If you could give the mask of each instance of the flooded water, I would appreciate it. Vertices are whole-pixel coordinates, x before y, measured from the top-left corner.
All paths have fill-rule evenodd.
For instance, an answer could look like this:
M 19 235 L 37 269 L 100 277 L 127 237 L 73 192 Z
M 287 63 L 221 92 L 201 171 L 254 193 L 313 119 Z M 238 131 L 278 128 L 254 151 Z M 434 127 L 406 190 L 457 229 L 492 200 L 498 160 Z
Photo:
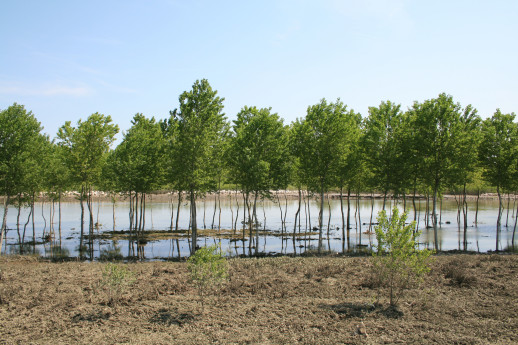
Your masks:
M 17 229 L 17 208 L 11 207 L 8 213 L 8 229 L 2 253 L 37 253 L 43 256 L 52 256 L 58 254 L 66 256 L 79 256 L 80 222 L 80 204 L 76 202 L 67 202 L 61 204 L 61 239 L 60 241 L 58 207 L 56 203 L 52 225 L 50 203 L 36 204 L 34 223 L 35 241 L 33 242 L 32 218 L 28 221 L 29 209 L 21 209 L 19 233 Z M 299 205 L 297 199 L 290 198 L 286 200 L 281 194 L 279 202 L 267 200 L 258 202 L 257 211 L 258 226 L 261 231 L 258 246 L 259 252 L 264 254 L 295 253 L 299 254 L 307 250 L 316 250 L 318 243 L 318 234 L 311 229 L 318 227 L 319 202 L 314 199 L 301 202 L 300 220 L 297 224 L 295 242 L 293 236 L 295 217 Z M 480 200 L 477 226 L 475 222 L 475 201 L 468 201 L 468 228 L 465 248 L 463 225 L 457 222 L 457 203 L 452 199 L 442 201 L 441 224 L 438 231 L 438 246 L 440 250 L 465 250 L 485 252 L 497 249 L 496 224 L 499 203 L 495 200 Z M 248 231 L 244 242 L 238 232 L 243 226 L 243 200 L 234 198 L 211 199 L 197 201 L 197 223 L 199 229 L 215 229 L 212 234 L 217 232 L 236 233 L 235 236 L 206 236 L 200 230 L 199 245 L 221 244 L 222 250 L 230 256 L 249 254 Z M 383 206 L 383 200 L 360 200 L 358 208 L 355 199 L 351 199 L 351 211 L 350 250 L 364 250 L 376 242 L 373 227 L 369 227 L 372 212 L 372 222 L 376 222 L 376 216 Z M 108 201 L 94 201 L 94 221 L 97 225 L 95 235 L 101 235 L 114 231 L 127 231 L 129 227 L 129 202 L 119 201 L 114 204 Z M 161 239 L 152 238 L 139 244 L 140 258 L 156 259 L 190 255 L 190 242 L 186 234 L 181 237 Z M 324 249 L 334 252 L 342 252 L 342 215 L 339 199 L 326 200 L 323 219 Z M 148 201 L 145 217 L 145 231 L 166 231 L 176 224 L 176 203 Z M 91 244 L 93 258 L 115 253 L 125 257 L 132 253 L 130 242 L 126 239 L 112 240 L 108 235 L 104 238 L 96 237 Z M 504 209 L 498 245 L 499 251 L 511 247 L 512 234 L 515 223 L 515 203 L 511 199 L 509 212 Z M 426 227 L 426 200 L 418 200 L 417 205 L 418 228 L 422 231 L 419 241 L 422 247 L 434 248 L 434 230 Z M 179 229 L 186 230 L 189 226 L 189 203 L 182 202 L 178 223 Z M 414 214 L 411 201 L 407 201 L 408 220 L 413 220 Z M 54 230 L 54 241 L 44 241 L 50 230 Z M 88 233 L 88 212 L 85 207 L 85 234 Z M 344 199 L 344 210 L 346 218 L 347 206 Z M 26 222 L 24 241 L 21 241 Z M 400 201 L 398 208 L 404 208 Z M 285 216 L 285 228 L 282 220 Z M 234 225 L 239 230 L 234 232 Z M 387 210 L 391 206 L 388 201 Z

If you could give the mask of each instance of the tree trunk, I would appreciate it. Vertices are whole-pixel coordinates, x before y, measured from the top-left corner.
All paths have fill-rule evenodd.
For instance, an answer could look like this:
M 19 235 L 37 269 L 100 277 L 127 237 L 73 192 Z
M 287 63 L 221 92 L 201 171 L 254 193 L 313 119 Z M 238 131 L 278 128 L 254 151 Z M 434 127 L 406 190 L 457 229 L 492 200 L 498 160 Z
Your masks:
M 84 252 L 83 254 L 84 249 L 83 245 L 84 241 L 84 195 L 84 186 L 82 186 L 81 189 L 80 198 L 81 216 L 81 220 L 80 239 L 80 245 L 79 250 L 81 260 L 83 257 Z
M 318 248 L 318 252 L 320 255 L 322 247 L 322 242 L 323 220 L 324 200 L 324 187 L 322 183 L 321 187 L 320 196 L 320 204 L 319 223 L 319 231 Z
M 439 250 L 438 236 L 437 223 L 436 206 L 438 187 L 438 183 L 437 180 L 434 186 L 434 191 L 432 203 L 432 220 L 434 232 L 435 249 L 437 253 Z
M 191 234 L 192 238 L 191 251 L 191 255 L 195 255 L 194 254 L 197 249 L 197 230 L 196 209 L 196 202 L 195 191 L 191 189 L 190 193 L 191 213 L 191 230 L 192 230 Z
M 178 191 L 178 202 L 175 227 L 175 232 L 178 232 L 179 221 L 179 217 L 180 209 L 182 198 L 182 192 L 180 191 Z M 180 259 L 181 255 L 180 250 L 179 240 L 180 239 L 176 238 L 176 242 L 178 251 L 178 256 Z
M 514 251 L 515 245 L 514 247 L 515 239 L 515 235 L 517 226 L 518 218 L 518 207 L 517 205 L 515 220 L 513 232 L 511 243 L 511 245 Z
M 496 239 L 496 251 L 499 251 L 499 247 L 500 233 L 501 226 L 502 206 L 502 200 L 499 186 L 497 186 L 497 192 L 499 204 L 499 207 L 497 220 Z
M 7 220 L 8 208 L 10 200 L 10 194 L 8 193 L 4 202 L 4 211 L 1 229 L 0 230 L 0 255 L 1 253 L 2 247 L 6 230 L 6 224 Z
M 258 223 L 257 219 L 256 206 L 258 196 L 258 192 L 257 191 L 255 192 L 253 210 L 254 220 L 253 222 L 254 226 L 256 243 L 255 244 L 255 255 L 258 256 L 259 252 L 259 232 L 257 227 Z
M 350 228 L 351 230 L 350 223 L 350 197 L 351 191 L 350 187 L 348 187 L 347 202 L 347 230 L 346 228 L 347 236 L 347 247 L 349 251 L 350 249 Z
M 462 211 L 464 218 L 464 250 L 468 250 L 468 236 L 467 238 L 468 230 L 468 203 L 466 200 L 466 183 L 464 183 L 464 194 L 462 200 Z
M 60 248 L 61 250 L 62 242 L 62 218 L 61 203 L 61 199 L 62 193 L 60 189 L 58 196 L 58 217 L 59 217 L 58 222 L 59 240 Z
M 297 220 L 299 219 L 299 230 L 300 228 L 300 216 L 299 218 L 301 208 L 301 197 L 302 199 L 301 193 L 301 189 L 299 186 L 298 191 L 298 207 L 295 215 L 293 233 L 293 240 L 295 243 L 296 236 Z
M 479 205 L 480 189 L 477 189 L 477 194 L 476 205 L 475 222 L 476 227 L 478 224 L 478 215 Z
M 345 230 L 345 216 L 343 206 L 343 186 L 341 186 L 340 189 L 340 206 L 341 210 L 342 226 L 342 253 L 345 253 L 345 243 L 346 239 Z

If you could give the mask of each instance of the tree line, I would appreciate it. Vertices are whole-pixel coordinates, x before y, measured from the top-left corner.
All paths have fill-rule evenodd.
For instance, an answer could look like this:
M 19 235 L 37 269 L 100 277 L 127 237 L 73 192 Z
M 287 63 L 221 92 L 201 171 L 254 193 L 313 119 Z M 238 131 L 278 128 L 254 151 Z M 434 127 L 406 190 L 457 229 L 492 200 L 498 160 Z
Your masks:
M 438 250 L 437 226 L 438 222 L 437 202 L 445 191 L 457 193 L 464 220 L 464 233 L 467 228 L 467 207 L 466 196 L 469 189 L 479 195 L 482 188 L 495 188 L 498 195 L 497 246 L 502 212 L 502 194 L 517 191 L 518 163 L 518 128 L 514 113 L 504 114 L 499 110 L 483 121 L 471 105 L 462 106 L 445 93 L 423 102 L 416 102 L 405 111 L 392 101 L 383 101 L 376 107 L 370 107 L 366 117 L 351 109 L 339 99 L 333 102 L 323 99 L 319 103 L 308 106 L 306 115 L 288 124 L 269 108 L 244 106 L 231 124 L 224 115 L 222 99 L 204 78 L 195 82 L 190 90 L 179 95 L 179 106 L 170 112 L 169 118 L 160 120 L 139 113 L 134 116 L 129 129 L 118 146 L 110 149 L 120 128 L 107 115 L 95 113 L 73 125 L 70 121 L 65 122 L 53 139 L 42 133 L 42 127 L 32 112 L 17 103 L 0 112 L 0 194 L 4 196 L 4 209 L 0 239 L 0 251 L 6 228 L 8 205 L 17 205 L 19 217 L 21 207 L 28 207 L 34 223 L 34 204 L 38 193 L 45 192 L 54 205 L 65 191 L 78 191 L 81 208 L 81 249 L 85 235 L 85 218 L 88 218 L 88 235 L 92 236 L 95 226 L 92 207 L 93 190 L 127 195 L 130 201 L 130 233 L 137 238 L 145 228 L 146 194 L 158 190 L 177 190 L 179 201 L 186 194 L 190 204 L 191 253 L 195 251 L 197 242 L 196 203 L 199 198 L 230 185 L 243 193 L 250 238 L 252 240 L 257 199 L 273 197 L 272 192 L 290 187 L 305 191 L 315 194 L 320 203 L 319 224 L 319 251 L 322 246 L 324 195 L 331 190 L 339 191 L 342 208 L 342 225 L 343 249 L 350 247 L 350 197 L 361 192 L 382 193 L 385 202 L 389 196 L 402 200 L 405 209 L 411 200 L 416 218 L 416 199 L 420 194 L 431 198 L 431 221 Z M 25 228 L 17 233 L 21 243 L 26 235 Z

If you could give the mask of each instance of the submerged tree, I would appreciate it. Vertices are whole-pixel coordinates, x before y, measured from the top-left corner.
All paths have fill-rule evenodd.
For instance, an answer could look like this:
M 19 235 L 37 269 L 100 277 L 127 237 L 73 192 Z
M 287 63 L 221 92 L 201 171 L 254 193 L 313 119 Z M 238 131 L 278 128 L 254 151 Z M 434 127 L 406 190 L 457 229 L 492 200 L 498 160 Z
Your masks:
M 337 172 L 344 150 L 347 150 L 347 107 L 339 99 L 334 103 L 329 103 L 323 98 L 320 103 L 308 107 L 306 118 L 296 121 L 293 125 L 293 135 L 295 154 L 299 160 L 305 182 L 309 189 L 320 194 L 319 235 L 318 251 L 321 252 L 324 203 L 324 195 L 331 187 L 336 185 Z
M 503 114 L 498 108 L 493 116 L 483 121 L 481 130 L 482 134 L 479 152 L 479 157 L 480 163 L 483 168 L 483 177 L 497 189 L 499 208 L 497 222 L 496 251 L 499 251 L 499 236 L 501 224 L 502 208 L 502 201 L 501 192 L 506 189 L 509 190 L 513 185 L 514 172 L 516 168 L 518 153 L 517 149 L 518 139 L 518 125 L 514 123 L 515 113 Z
M 59 130 L 57 135 L 59 142 L 65 152 L 66 162 L 70 172 L 72 181 L 80 189 L 81 220 L 80 256 L 83 256 L 84 218 L 84 199 L 86 198 L 89 215 L 89 234 L 92 238 L 94 226 L 92 204 L 92 192 L 93 186 L 99 183 L 103 164 L 105 160 L 111 144 L 112 144 L 119 129 L 117 125 L 112 124 L 112 120 L 110 116 L 106 116 L 98 113 L 94 113 L 88 117 L 86 121 L 79 120 L 76 127 L 72 126 L 69 120 Z
M 0 253 L 2 247 L 6 226 L 8 207 L 12 197 L 18 193 L 23 191 L 23 185 L 26 181 L 28 163 L 36 158 L 34 147 L 38 146 L 38 142 L 42 137 L 41 133 L 42 128 L 40 124 L 33 115 L 31 111 L 27 112 L 23 105 L 15 104 L 0 112 L 0 193 L 5 195 L 4 204 L 4 210 L 1 228 L 0 229 Z
M 107 172 L 109 178 L 114 179 L 116 184 L 114 189 L 130 194 L 130 231 L 138 237 L 142 235 L 145 225 L 146 194 L 160 188 L 163 182 L 164 168 L 164 139 L 160 125 L 153 117 L 149 119 L 139 113 L 133 117 L 132 126 L 124 135 L 123 140 L 111 154 L 107 162 L 106 170 L 112 170 L 111 174 Z
M 171 111 L 171 124 L 175 129 L 176 136 L 172 156 L 172 162 L 175 168 L 175 177 L 179 190 L 188 191 L 190 200 L 191 208 L 190 212 L 192 233 L 191 254 L 195 253 L 197 242 L 196 200 L 199 195 L 215 188 L 217 171 L 214 167 L 221 142 L 220 138 L 223 134 L 226 127 L 226 118 L 222 112 L 224 99 L 217 96 L 217 91 L 213 90 L 206 78 L 195 82 L 191 91 L 184 91 L 179 98 L 180 108 Z
M 227 157 L 230 170 L 230 180 L 239 185 L 245 196 L 245 201 L 247 206 L 250 229 L 250 255 L 252 243 L 252 230 L 257 218 L 256 205 L 258 197 L 270 197 L 270 189 L 286 188 L 288 182 L 287 178 L 290 170 L 287 130 L 282 121 L 276 113 L 271 113 L 271 109 L 264 108 L 260 109 L 245 106 L 238 114 L 233 127 L 233 136 L 231 137 Z M 259 234 L 256 228 L 256 256 L 258 253 L 258 238 Z M 250 193 L 253 197 L 253 203 L 250 202 Z
M 466 195 L 467 193 L 466 189 L 468 184 L 473 182 L 475 177 L 478 163 L 478 151 L 480 139 L 480 118 L 477 114 L 477 111 L 469 104 L 463 111 L 455 128 L 454 129 L 457 134 L 451 164 L 447 178 L 449 184 L 453 190 L 458 190 L 462 196 L 459 201 L 462 207 L 464 238 L 464 248 L 467 249 L 467 221 L 468 207 Z
M 439 250 L 437 223 L 437 198 L 445 184 L 445 181 L 453 164 L 454 154 L 459 134 L 456 130 L 459 122 L 461 109 L 460 104 L 453 102 L 453 97 L 442 93 L 435 99 L 428 100 L 422 103 L 415 103 L 412 110 L 414 116 L 413 123 L 416 127 L 414 129 L 417 133 L 417 141 L 414 142 L 419 145 L 417 149 L 421 158 L 420 165 L 422 182 L 432 190 L 432 221 L 434 232 L 435 249 Z
M 379 107 L 369 107 L 369 116 L 365 121 L 365 133 L 362 144 L 365 151 L 365 156 L 369 169 L 373 175 L 373 187 L 380 190 L 384 195 L 383 209 L 385 209 L 385 203 L 388 192 L 398 193 L 401 188 L 400 182 L 401 158 L 400 145 L 398 145 L 398 136 L 402 119 L 402 113 L 399 106 L 388 101 L 380 103 Z

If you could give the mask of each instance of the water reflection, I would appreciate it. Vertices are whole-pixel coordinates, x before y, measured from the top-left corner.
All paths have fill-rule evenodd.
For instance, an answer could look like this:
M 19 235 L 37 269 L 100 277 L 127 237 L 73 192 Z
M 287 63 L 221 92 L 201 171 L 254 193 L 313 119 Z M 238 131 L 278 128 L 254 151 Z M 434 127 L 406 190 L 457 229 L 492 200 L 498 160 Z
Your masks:
M 61 226 L 58 231 L 58 214 L 51 217 L 48 203 L 36 205 L 34 226 L 35 242 L 32 236 L 32 223 L 23 241 L 17 236 L 16 211 L 8 213 L 8 229 L 5 244 L 8 254 L 36 254 L 51 257 L 79 256 L 104 260 L 118 260 L 128 256 L 143 259 L 182 257 L 188 256 L 190 252 L 189 221 L 189 204 L 184 202 L 179 206 L 174 199 L 173 203 L 147 201 L 145 235 L 139 239 L 128 236 L 129 220 L 129 203 L 122 201 L 113 204 L 108 201 L 99 201 L 94 203 L 94 237 L 91 242 L 88 235 L 84 237 L 83 247 L 79 248 L 80 226 L 80 205 L 75 202 L 63 203 L 61 207 L 62 213 Z M 212 199 L 202 200 L 198 203 L 199 245 L 221 244 L 221 248 L 229 256 L 249 255 L 258 252 L 262 255 L 288 254 L 293 253 L 300 254 L 313 252 L 318 244 L 318 221 L 319 205 L 317 201 L 305 198 L 300 202 L 296 199 L 285 198 L 281 193 L 277 201 L 262 200 L 257 206 L 257 227 L 260 231 L 257 238 L 254 233 L 250 241 L 247 220 L 244 213 L 243 200 L 239 198 L 223 198 L 219 201 Z M 496 223 L 498 204 L 496 200 L 479 200 L 478 214 L 475 220 L 475 200 L 468 201 L 467 229 L 465 237 L 462 219 L 454 199 L 445 199 L 442 203 L 439 218 L 441 223 L 438 229 L 438 246 L 440 250 L 464 250 L 484 252 L 496 249 Z M 382 200 L 351 200 L 350 216 L 349 243 L 342 222 L 347 219 L 347 206 L 344 199 L 344 214 L 337 199 L 326 200 L 323 218 L 323 249 L 332 252 L 341 252 L 345 249 L 358 252 L 367 250 L 375 241 L 373 230 L 378 212 L 383 206 Z M 422 233 L 419 239 L 420 247 L 434 249 L 434 232 L 425 200 L 417 200 L 415 216 L 419 229 Z M 500 248 L 512 248 L 511 238 L 516 220 L 516 206 L 513 200 L 504 212 L 498 244 Z M 409 221 L 415 217 L 412 203 L 407 201 L 406 205 Z M 26 219 L 31 211 L 23 208 L 19 219 Z M 54 229 L 53 236 L 43 242 L 42 237 L 49 234 L 48 227 Z M 49 224 L 49 219 L 54 219 L 56 224 Z M 404 208 L 402 201 L 397 207 Z

